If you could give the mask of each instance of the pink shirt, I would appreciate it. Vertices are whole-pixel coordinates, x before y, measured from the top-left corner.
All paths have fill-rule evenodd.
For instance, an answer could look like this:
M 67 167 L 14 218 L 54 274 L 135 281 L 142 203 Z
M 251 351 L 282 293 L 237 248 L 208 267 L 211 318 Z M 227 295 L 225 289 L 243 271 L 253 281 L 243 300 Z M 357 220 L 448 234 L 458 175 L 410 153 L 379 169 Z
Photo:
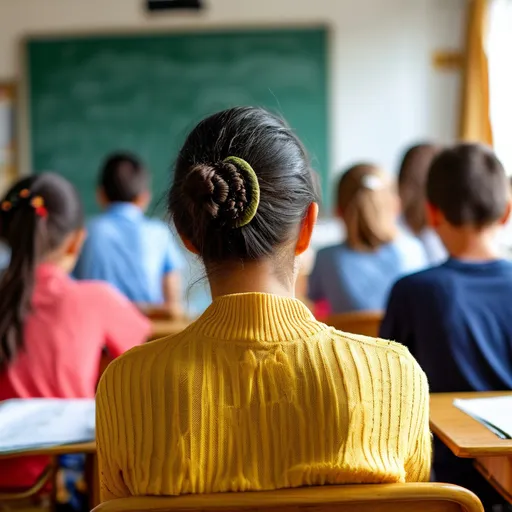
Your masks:
M 107 283 L 89 281 L 75 281 L 59 268 L 48 263 L 37 267 L 33 301 L 33 310 L 26 321 L 24 331 L 24 347 L 7 369 L 0 374 L 0 399 L 46 397 L 69 398 L 94 397 L 99 374 L 99 366 L 103 348 L 107 348 L 111 356 L 116 357 L 132 347 L 145 341 L 149 335 L 151 326 L 149 321 L 137 308 Z M 19 459 L 11 459 L 8 464 L 0 462 L 0 487 L 23 487 L 32 485 L 45 466 L 47 460 L 30 460 L 31 464 L 19 464 Z

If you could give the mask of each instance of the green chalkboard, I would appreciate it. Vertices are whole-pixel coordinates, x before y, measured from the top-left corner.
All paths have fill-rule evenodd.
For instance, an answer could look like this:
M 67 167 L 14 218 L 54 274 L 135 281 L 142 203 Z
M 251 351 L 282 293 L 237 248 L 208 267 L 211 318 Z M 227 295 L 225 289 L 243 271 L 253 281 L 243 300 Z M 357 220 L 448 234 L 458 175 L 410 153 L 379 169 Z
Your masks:
M 96 212 L 95 189 L 98 169 L 105 155 L 115 150 L 130 150 L 140 155 L 153 174 L 154 207 L 158 205 L 170 182 L 172 164 L 187 133 L 204 116 L 235 105 L 253 105 L 264 106 L 283 115 L 300 136 L 310 153 L 314 168 L 319 172 L 325 190 L 328 169 L 327 68 L 327 33 L 324 28 L 306 29 L 257 30 L 98 37 L 30 39 L 27 43 L 28 81 L 32 166 L 34 172 L 53 170 L 61 173 L 73 182 L 82 193 L 88 215 Z

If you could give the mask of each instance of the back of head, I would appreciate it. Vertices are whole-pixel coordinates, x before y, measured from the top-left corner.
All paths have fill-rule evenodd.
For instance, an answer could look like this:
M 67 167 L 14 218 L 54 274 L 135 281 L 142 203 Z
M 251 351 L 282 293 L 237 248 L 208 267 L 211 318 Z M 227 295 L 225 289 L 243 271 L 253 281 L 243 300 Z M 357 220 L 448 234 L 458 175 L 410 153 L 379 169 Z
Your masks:
M 0 282 L 0 370 L 13 360 L 23 344 L 23 325 L 26 315 L 30 311 L 36 265 L 63 244 L 68 235 L 83 226 L 83 215 L 80 200 L 76 191 L 70 183 L 63 178 L 53 173 L 44 173 L 25 178 L 16 183 L 8 192 L 0 204 L 0 238 L 6 242 L 11 251 L 10 263 Z
M 337 194 L 337 206 L 346 226 L 347 234 L 347 243 L 353 249 L 363 251 L 372 251 L 387 243 L 391 242 L 396 236 L 397 232 L 396 217 L 396 199 L 392 183 L 382 170 L 372 164 L 358 164 L 347 170 L 342 176 L 339 182 Z
M 116 202 L 134 202 L 143 194 L 148 191 L 149 185 L 149 179 L 147 171 L 139 159 L 134 155 L 127 153 L 116 153 L 109 156 L 105 161 L 100 172 L 99 185 L 103 192 L 107 201 L 111 203 Z
M 427 182 L 427 197 L 430 204 L 441 211 L 448 222 L 454 226 L 469 226 L 481 228 L 499 221 L 506 214 L 510 193 L 508 181 L 503 166 L 490 148 L 477 144 L 460 144 L 442 151 L 435 159 L 430 169 Z
M 407 150 L 402 160 L 398 176 L 399 194 L 402 205 L 402 210 L 406 223 L 413 232 L 418 234 L 426 227 L 427 223 L 425 208 L 426 194 L 426 183 L 429 169 L 433 160 L 440 151 L 440 147 L 430 144 L 422 144 L 411 147 Z
M 207 265 L 235 261 L 254 261 L 270 257 L 298 235 L 299 227 L 311 203 L 317 201 L 314 180 L 307 156 L 299 140 L 285 122 L 264 109 L 248 107 L 237 107 L 217 113 L 200 122 L 189 135 L 179 154 L 176 164 L 173 184 L 169 194 L 169 210 L 182 237 L 190 242 Z

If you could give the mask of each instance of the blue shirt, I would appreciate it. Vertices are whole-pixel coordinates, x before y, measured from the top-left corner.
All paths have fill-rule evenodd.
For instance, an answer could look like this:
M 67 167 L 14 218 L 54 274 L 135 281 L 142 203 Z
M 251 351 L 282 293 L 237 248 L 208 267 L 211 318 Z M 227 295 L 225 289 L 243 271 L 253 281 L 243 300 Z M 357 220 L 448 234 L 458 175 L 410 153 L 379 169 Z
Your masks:
M 380 332 L 382 337 L 398 341 L 408 347 L 428 376 L 431 392 L 453 392 L 499 390 L 512 389 L 512 263 L 504 260 L 476 263 L 450 259 L 442 265 L 404 278 L 397 282 L 391 293 L 387 310 Z
M 389 292 L 395 281 L 403 275 L 420 270 L 427 266 L 427 259 L 421 243 L 414 238 L 402 233 L 394 242 L 384 245 L 372 252 L 364 252 L 351 249 L 346 243 L 322 249 L 318 252 L 313 270 L 309 277 L 308 297 L 315 302 L 325 300 L 329 303 L 332 313 L 340 313 L 359 310 L 380 310 L 384 309 Z
M 416 237 L 422 244 L 430 266 L 438 265 L 444 262 L 448 259 L 448 253 L 437 233 L 431 227 L 424 227 L 421 232 L 417 235 L 412 231 L 405 221 L 405 220 L 402 216 L 399 220 L 400 228 L 407 234 L 412 237 Z
M 147 218 L 141 209 L 131 203 L 115 203 L 104 213 L 91 221 L 88 226 L 88 235 L 74 273 L 77 279 L 92 279 L 105 281 L 111 284 L 132 301 L 157 304 L 163 303 L 163 277 L 181 265 L 181 257 L 168 227 L 159 220 Z

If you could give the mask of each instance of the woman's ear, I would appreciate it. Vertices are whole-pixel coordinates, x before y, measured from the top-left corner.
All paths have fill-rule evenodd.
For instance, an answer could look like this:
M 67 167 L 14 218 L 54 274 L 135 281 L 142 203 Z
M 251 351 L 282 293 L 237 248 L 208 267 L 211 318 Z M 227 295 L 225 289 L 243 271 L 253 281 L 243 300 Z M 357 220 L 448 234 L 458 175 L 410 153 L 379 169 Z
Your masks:
M 308 248 L 310 244 L 314 227 L 317 219 L 318 215 L 319 208 L 317 203 L 311 203 L 301 224 L 298 238 L 297 243 L 295 249 L 295 255 L 298 256 L 304 253 Z
M 511 214 L 511 210 L 512 204 L 511 206 L 511 201 L 509 198 L 509 201 L 507 203 L 506 209 L 501 219 L 500 220 L 500 224 L 503 225 L 507 224 L 510 218 Z
M 439 209 L 430 203 L 426 202 L 426 206 L 427 222 L 428 226 L 435 230 L 442 224 L 443 220 L 443 215 Z
M 82 228 L 74 231 L 67 236 L 62 246 L 57 249 L 53 256 L 61 267 L 67 272 L 71 272 L 75 266 L 83 246 L 86 236 L 86 230 Z
M 199 252 L 190 240 L 182 235 L 178 231 L 178 234 L 183 244 L 187 250 L 193 254 L 198 255 L 199 255 Z
M 69 240 L 67 244 L 66 251 L 66 256 L 71 256 L 78 257 L 81 251 L 83 245 L 86 238 L 86 230 L 83 228 L 75 231 L 70 235 Z
M 146 211 L 146 210 L 151 202 L 152 197 L 151 194 L 150 190 L 148 189 L 137 196 L 135 200 L 133 202 L 137 207 L 144 211 Z

